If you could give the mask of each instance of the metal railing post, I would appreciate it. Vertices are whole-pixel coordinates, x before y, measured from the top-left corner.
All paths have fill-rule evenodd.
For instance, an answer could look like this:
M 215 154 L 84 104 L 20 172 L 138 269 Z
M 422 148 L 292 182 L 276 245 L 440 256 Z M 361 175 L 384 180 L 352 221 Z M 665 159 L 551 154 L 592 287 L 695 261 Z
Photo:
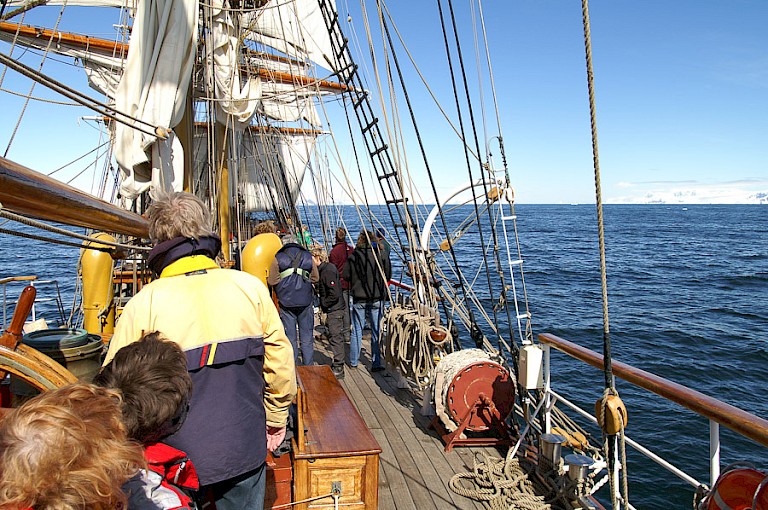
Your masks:
M 543 346 L 544 366 L 543 365 L 544 374 L 545 410 L 545 416 L 544 433 L 551 433 L 551 403 L 552 397 L 550 392 L 551 390 L 550 354 L 550 346 L 545 344 Z
M 711 419 L 709 420 L 710 428 L 710 487 L 713 487 L 720 474 L 720 452 L 719 423 Z

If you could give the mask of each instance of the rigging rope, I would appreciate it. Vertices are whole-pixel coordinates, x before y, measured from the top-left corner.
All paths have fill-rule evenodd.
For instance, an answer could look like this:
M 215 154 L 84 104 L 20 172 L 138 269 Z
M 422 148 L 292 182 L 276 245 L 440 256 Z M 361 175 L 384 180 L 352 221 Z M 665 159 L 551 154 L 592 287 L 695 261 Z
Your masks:
M 44 223 L 40 221 L 27 218 L 4 210 L 0 210 L 0 216 L 8 219 L 14 221 L 54 233 L 102 245 L 131 250 L 142 251 L 151 251 L 150 247 L 113 242 L 75 233 L 68 230 Z M 24 233 L 11 231 L 5 231 L 2 233 L 7 233 L 21 237 L 28 237 L 33 239 L 53 242 L 51 243 L 65 244 L 82 248 L 82 244 L 76 244 Z M 114 251 L 108 248 L 92 247 L 92 249 L 109 252 Z
M 611 363 L 611 348 L 608 306 L 607 277 L 604 228 L 600 174 L 595 96 L 591 44 L 591 32 L 588 5 L 588 0 L 582 0 L 582 14 L 589 99 L 591 132 L 592 138 L 598 232 L 602 297 L 603 327 L 603 348 L 605 393 L 599 404 L 602 414 L 607 412 L 607 398 L 609 394 L 618 396 L 615 386 Z M 612 503 L 614 509 L 619 508 L 621 504 L 618 500 L 614 477 L 616 470 L 616 435 L 610 435 L 604 430 L 606 440 Z M 625 439 L 623 431 L 624 425 L 621 414 L 617 413 L 618 418 L 621 422 L 619 429 L 619 439 L 621 443 L 623 474 L 623 503 L 625 508 L 629 508 L 628 492 L 628 472 L 625 455 Z
M 386 20 L 381 16 L 380 21 L 383 27 L 396 69 L 398 78 L 409 113 L 421 154 L 436 203 L 440 204 L 436 188 L 433 175 L 431 170 L 424 146 L 407 89 L 395 50 L 394 46 Z M 476 334 L 480 331 L 471 308 L 467 307 L 467 311 L 470 323 L 469 329 L 478 348 L 482 343 L 482 333 Z M 461 274 L 456 255 L 452 244 L 449 243 L 449 251 L 456 270 L 457 274 Z M 460 277 L 458 282 L 466 300 L 467 293 L 464 279 Z M 445 217 L 441 209 L 439 215 L 441 219 L 445 232 L 449 231 Z M 415 256 L 413 260 L 418 260 Z
M 116 109 L 112 106 L 94 99 L 60 82 L 13 59 L 4 53 L 0 53 L 0 63 L 62 95 L 100 114 L 146 134 L 163 139 L 167 138 L 166 129 L 160 126 L 154 126 L 144 121 Z M 152 131 L 137 126 L 124 119 L 128 119 L 152 128 Z
M 456 23 L 452 0 L 448 0 L 451 22 L 459 63 L 461 76 L 465 95 L 465 99 L 477 154 L 481 154 L 474 114 L 459 36 Z M 456 83 L 445 28 L 441 0 L 437 0 L 441 23 L 450 70 L 452 84 L 462 137 L 466 139 Z M 506 293 L 503 274 L 500 270 L 500 261 L 498 257 L 498 243 L 495 229 L 489 210 L 489 216 L 494 249 L 493 251 L 497 274 L 501 280 L 501 293 L 504 297 Z M 480 160 L 480 175 L 482 180 L 484 197 L 488 199 L 489 191 L 484 164 Z M 483 256 L 483 261 L 489 293 L 493 294 L 492 290 L 491 273 L 487 258 Z M 469 182 L 474 182 L 469 155 L 464 144 L 465 160 L 467 167 Z M 476 217 L 481 218 L 475 188 L 471 188 Z M 481 246 L 485 245 L 482 223 L 478 221 L 478 232 Z M 493 308 L 494 322 L 498 323 L 497 307 Z M 501 352 L 502 343 L 499 335 L 497 342 L 498 348 Z M 508 307 L 506 307 L 508 323 L 512 323 Z

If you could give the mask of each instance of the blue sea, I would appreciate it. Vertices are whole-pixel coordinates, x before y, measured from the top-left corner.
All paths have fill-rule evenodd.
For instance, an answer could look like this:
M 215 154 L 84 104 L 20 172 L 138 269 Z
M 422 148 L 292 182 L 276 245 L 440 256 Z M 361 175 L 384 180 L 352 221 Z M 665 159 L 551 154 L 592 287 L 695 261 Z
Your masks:
M 753 205 L 609 205 L 604 207 L 610 326 L 613 358 L 722 400 L 763 418 L 768 416 L 768 207 Z M 534 334 L 548 332 L 602 353 L 602 309 L 595 205 L 516 205 L 527 293 L 532 317 Z M 709 421 L 619 379 L 616 385 L 629 411 L 628 435 L 703 482 L 708 483 Z M 21 274 L 36 274 L 43 279 L 58 279 L 66 305 L 71 302 L 78 249 L 48 244 L 42 251 L 38 242 L 0 234 L 0 277 Z M 630 502 L 638 509 L 691 509 L 693 489 L 629 449 Z M 589 411 L 602 393 L 603 373 L 554 351 L 552 366 L 554 389 Z M 722 465 L 744 460 L 768 471 L 768 450 L 721 427 Z M 469 237 L 466 244 L 455 244 L 461 267 L 477 266 L 481 260 L 476 244 Z M 341 207 L 333 213 L 334 223 L 342 216 L 355 239 L 360 225 L 353 207 Z M 319 219 L 315 212 L 307 212 L 306 223 L 315 228 Z M 451 213 L 454 223 L 468 211 L 460 208 Z

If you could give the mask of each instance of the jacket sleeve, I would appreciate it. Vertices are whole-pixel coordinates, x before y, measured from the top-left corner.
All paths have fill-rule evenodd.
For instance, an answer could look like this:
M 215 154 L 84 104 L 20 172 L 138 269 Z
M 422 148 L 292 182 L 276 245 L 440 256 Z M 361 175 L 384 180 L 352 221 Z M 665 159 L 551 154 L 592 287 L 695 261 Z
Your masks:
M 341 276 L 346 280 L 349 281 L 351 280 L 351 272 L 352 260 L 353 258 L 351 254 L 344 265 Z
M 280 273 L 277 258 L 274 258 L 271 263 L 269 270 L 267 282 L 269 286 L 275 286 L 280 280 Z
M 310 282 L 312 283 L 316 283 L 318 282 L 320 278 L 318 266 L 313 261 L 312 265 L 312 269 L 310 275 Z
M 135 303 L 128 302 L 120 316 L 115 328 L 114 334 L 110 340 L 107 352 L 102 366 L 106 366 L 114 357 L 117 352 L 122 348 L 138 340 L 142 336 L 142 331 L 136 332 L 134 316 Z
M 266 413 L 266 422 L 268 426 L 281 427 L 286 425 L 289 408 L 296 394 L 296 376 L 293 349 L 286 335 L 277 310 L 270 297 L 267 288 L 263 287 L 261 294 L 261 317 L 263 326 L 265 351 L 263 369 L 265 385 L 264 394 L 264 405 Z

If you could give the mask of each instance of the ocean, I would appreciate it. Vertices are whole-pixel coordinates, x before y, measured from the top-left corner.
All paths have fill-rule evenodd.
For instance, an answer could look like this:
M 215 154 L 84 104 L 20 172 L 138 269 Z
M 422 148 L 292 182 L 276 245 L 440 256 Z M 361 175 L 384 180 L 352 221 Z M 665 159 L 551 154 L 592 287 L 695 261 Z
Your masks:
M 608 205 L 604 207 L 610 327 L 614 358 L 724 401 L 764 418 L 768 418 L 768 398 L 765 393 L 768 371 L 768 208 L 754 205 Z M 522 205 L 516 206 L 524 272 L 534 334 L 548 332 L 602 353 L 602 309 L 595 205 Z M 705 483 L 708 479 L 708 420 L 618 379 L 617 388 L 629 411 L 627 435 Z M 36 273 L 41 279 L 58 280 L 65 306 L 72 301 L 78 249 L 50 244 L 41 249 L 39 242 L 0 234 L 0 277 Z M 629 449 L 630 502 L 638 509 L 691 509 L 692 488 Z M 589 411 L 602 393 L 603 373 L 554 351 L 552 365 L 552 378 L 554 389 Z M 768 450 L 721 427 L 722 465 L 744 460 L 768 471 Z M 455 244 L 461 268 L 479 265 L 479 251 L 468 237 L 468 245 Z M 353 207 L 340 207 L 333 215 L 343 217 L 354 240 L 359 232 L 359 221 Z M 457 222 L 466 211 L 459 207 L 448 220 Z M 306 222 L 313 228 L 318 220 L 314 213 L 307 213 Z M 17 225 L 9 223 L 4 228 L 15 229 Z M 54 312 L 41 307 L 42 314 Z

